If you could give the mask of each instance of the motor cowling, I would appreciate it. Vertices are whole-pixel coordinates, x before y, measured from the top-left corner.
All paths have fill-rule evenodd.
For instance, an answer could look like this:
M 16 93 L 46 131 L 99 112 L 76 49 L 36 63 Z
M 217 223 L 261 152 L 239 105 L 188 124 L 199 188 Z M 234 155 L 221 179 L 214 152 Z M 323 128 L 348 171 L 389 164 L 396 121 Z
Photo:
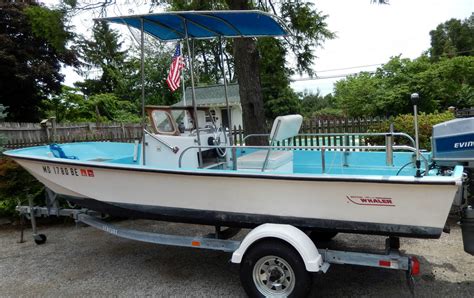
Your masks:
M 441 123 L 433 126 L 432 143 L 432 147 L 433 158 L 439 166 L 452 166 L 461 164 L 470 167 L 474 167 L 473 161 L 474 157 L 474 118 L 460 118 Z

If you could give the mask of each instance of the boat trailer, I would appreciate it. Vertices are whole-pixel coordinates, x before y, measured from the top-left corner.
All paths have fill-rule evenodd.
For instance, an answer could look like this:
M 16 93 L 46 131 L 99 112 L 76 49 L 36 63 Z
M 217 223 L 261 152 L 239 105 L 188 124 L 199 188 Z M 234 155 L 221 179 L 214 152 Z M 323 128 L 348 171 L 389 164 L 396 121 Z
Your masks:
M 248 260 L 255 254 L 259 255 L 260 250 L 265 255 L 269 245 L 273 247 L 281 245 L 281 248 L 294 252 L 290 257 L 302 260 L 301 268 L 293 268 L 294 271 L 303 270 L 309 277 L 311 272 L 327 272 L 331 264 L 342 264 L 382 268 L 405 271 L 409 290 L 414 295 L 414 276 L 420 273 L 420 264 L 416 257 L 403 255 L 399 250 L 400 243 L 398 237 L 387 237 L 385 245 L 385 253 L 372 253 L 348 251 L 344 250 L 318 249 L 308 235 L 295 227 L 281 224 L 263 224 L 253 229 L 241 240 L 230 239 L 240 231 L 232 228 L 226 230 L 216 227 L 217 232 L 199 237 L 164 234 L 130 229 L 118 226 L 105 221 L 102 214 L 86 209 L 59 208 L 54 202 L 52 206 L 42 207 L 34 206 L 30 196 L 28 206 L 17 206 L 17 210 L 22 218 L 22 226 L 20 242 L 24 242 L 24 218 L 30 219 L 33 237 L 36 244 L 40 245 L 45 243 L 47 239 L 46 235 L 38 233 L 36 222 L 36 217 L 68 217 L 74 219 L 77 224 L 84 224 L 122 238 L 144 242 L 165 245 L 215 250 L 232 253 L 231 263 L 241 264 L 241 281 L 245 288 L 246 281 L 243 280 L 242 273 L 249 262 L 255 265 L 255 260 Z M 282 283 L 277 280 L 273 280 L 270 286 L 264 280 L 261 284 L 263 291 L 268 290 L 268 297 L 272 294 L 271 290 L 275 285 L 281 287 Z M 267 264 L 261 264 L 261 268 L 269 268 L 268 264 L 278 262 L 277 260 L 267 260 Z M 279 271 L 279 275 L 284 274 L 286 266 L 283 261 L 279 266 L 284 269 Z M 250 281 L 252 281 L 252 273 L 255 269 L 247 269 Z M 272 277 L 275 273 L 275 269 L 266 275 Z M 272 257 L 270 251 L 268 257 Z

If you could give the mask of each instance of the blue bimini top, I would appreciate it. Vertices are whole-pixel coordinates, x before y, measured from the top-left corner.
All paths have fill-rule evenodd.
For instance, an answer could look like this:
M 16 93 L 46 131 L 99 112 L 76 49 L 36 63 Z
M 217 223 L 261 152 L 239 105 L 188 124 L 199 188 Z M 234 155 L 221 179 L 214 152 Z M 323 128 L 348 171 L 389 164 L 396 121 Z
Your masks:
M 239 10 L 235 11 L 197 11 L 171 12 L 141 15 L 121 16 L 95 19 L 99 21 L 106 21 L 114 23 L 123 24 L 140 30 L 143 22 L 143 28 L 145 32 L 162 41 L 179 40 L 186 38 L 197 39 L 209 39 L 221 37 L 237 38 L 238 37 L 270 37 L 283 36 L 288 34 L 282 21 L 275 16 L 258 10 Z M 187 36 L 186 35 L 186 26 L 187 28 Z

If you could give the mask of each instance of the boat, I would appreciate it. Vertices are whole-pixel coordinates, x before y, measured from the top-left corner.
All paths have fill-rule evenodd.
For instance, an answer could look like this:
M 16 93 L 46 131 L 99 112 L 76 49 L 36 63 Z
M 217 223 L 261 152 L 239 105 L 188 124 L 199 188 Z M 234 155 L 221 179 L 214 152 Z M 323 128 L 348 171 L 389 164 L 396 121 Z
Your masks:
M 3 153 L 17 162 L 48 188 L 71 202 L 88 209 L 115 216 L 161 220 L 229 227 L 252 228 L 267 223 L 292 225 L 306 231 L 356 233 L 425 238 L 437 238 L 441 235 L 453 201 L 462 184 L 463 165 L 455 165 L 449 171 L 435 165 L 430 152 L 420 152 L 417 139 L 408 138 L 414 145 L 394 145 L 393 136 L 407 136 L 401 133 L 387 132 L 385 145 L 373 146 L 348 146 L 344 144 L 308 146 L 293 142 L 300 132 L 302 117 L 298 115 L 285 115 L 275 118 L 266 146 L 250 146 L 232 143 L 228 128 L 218 127 L 206 115 L 209 109 L 196 107 L 194 91 L 191 105 L 178 107 L 160 106 L 145 106 L 143 97 L 143 116 L 148 118 L 150 125 L 144 128 L 143 139 L 134 143 L 104 142 L 84 142 L 48 145 L 11 150 Z M 205 12 L 174 12 L 100 19 L 141 29 L 142 50 L 145 33 L 164 41 L 185 40 L 189 51 L 189 39 L 283 36 L 288 31 L 276 17 L 259 11 L 209 11 Z M 190 68 L 192 89 L 194 86 L 192 62 Z M 316 134 L 311 138 L 325 138 Z

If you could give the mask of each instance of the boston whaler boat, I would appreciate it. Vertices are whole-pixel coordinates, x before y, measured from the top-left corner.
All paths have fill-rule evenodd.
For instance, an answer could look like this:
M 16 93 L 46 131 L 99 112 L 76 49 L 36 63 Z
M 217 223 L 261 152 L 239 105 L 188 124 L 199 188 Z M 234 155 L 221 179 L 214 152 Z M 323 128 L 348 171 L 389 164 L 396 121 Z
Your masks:
M 437 167 L 433 154 L 418 151 L 418 141 L 403 133 L 371 134 L 386 137 L 385 146 L 302 146 L 293 141 L 298 134 L 302 123 L 301 115 L 289 115 L 277 117 L 268 136 L 268 146 L 233 145 L 227 128 L 217 127 L 213 121 L 206 123 L 207 108 L 197 108 L 194 90 L 193 63 L 189 63 L 192 87 L 192 107 L 143 106 L 143 114 L 148 116 L 149 124 L 140 143 L 93 142 L 57 144 L 12 150 L 3 153 L 16 161 L 53 192 L 86 209 L 115 216 L 150 219 L 253 229 L 242 242 L 221 239 L 216 231 L 216 239 L 184 240 L 151 240 L 151 234 L 147 239 L 100 224 L 85 213 L 74 213 L 76 219 L 120 236 L 157 243 L 233 251 L 232 262 L 241 263 L 241 279 L 247 293 L 252 296 L 299 296 L 308 292 L 310 281 L 307 272 L 326 271 L 330 263 L 344 263 L 416 271 L 417 260 L 395 254 L 398 236 L 426 238 L 440 238 L 454 198 L 462 188 L 463 166 Z M 280 20 L 273 16 L 259 11 L 209 11 L 205 12 L 179 12 L 107 18 L 100 20 L 124 24 L 141 30 L 142 51 L 145 33 L 164 41 L 184 40 L 190 53 L 189 39 L 195 39 L 279 36 L 287 34 Z M 391 252 L 388 265 L 375 256 L 367 264 L 368 253 L 361 262 L 358 254 L 340 255 L 334 251 L 319 252 L 305 232 L 329 238 L 338 232 L 389 235 Z M 406 137 L 412 146 L 393 145 L 394 136 Z M 42 213 L 31 206 L 23 212 Z M 413 94 L 416 116 L 417 95 Z M 311 138 L 325 137 L 314 133 Z M 351 134 L 340 134 L 344 138 Z

